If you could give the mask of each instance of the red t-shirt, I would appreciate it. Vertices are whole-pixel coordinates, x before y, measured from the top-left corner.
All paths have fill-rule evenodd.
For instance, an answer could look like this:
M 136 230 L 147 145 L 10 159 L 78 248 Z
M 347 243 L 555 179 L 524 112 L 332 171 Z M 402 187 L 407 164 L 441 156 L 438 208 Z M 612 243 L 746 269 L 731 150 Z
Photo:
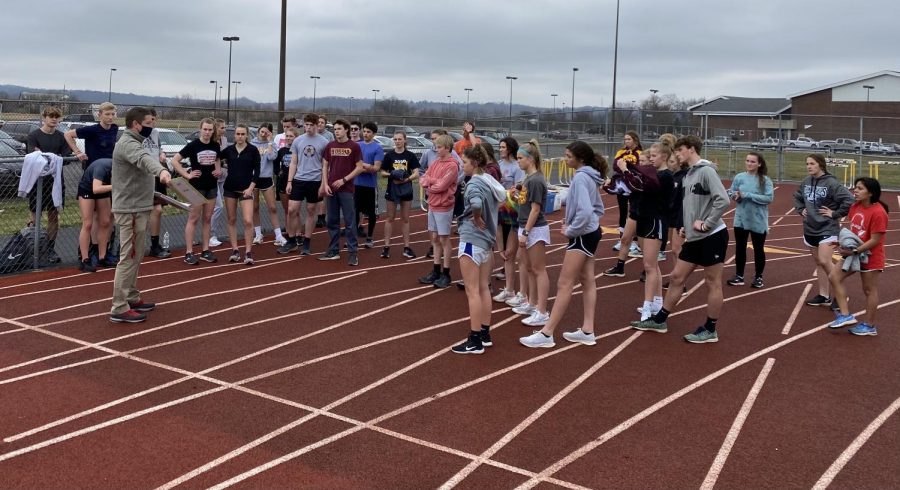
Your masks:
M 357 162 L 362 161 L 362 155 L 361 150 L 358 144 L 351 140 L 341 143 L 335 140 L 328 143 L 323 153 L 323 157 L 328 163 L 328 173 L 327 178 L 329 187 L 333 181 L 334 182 L 347 176 L 355 169 Z M 337 191 L 341 192 L 354 193 L 355 189 L 353 181 L 348 181 Z
M 876 203 L 866 207 L 856 201 L 850 208 L 848 215 L 850 222 L 850 230 L 855 234 L 864 242 L 868 241 L 874 233 L 886 233 L 888 220 L 888 214 L 880 204 Z M 884 238 L 878 244 L 869 250 L 870 254 L 867 263 L 862 265 L 863 270 L 877 270 L 884 269 L 885 265 Z

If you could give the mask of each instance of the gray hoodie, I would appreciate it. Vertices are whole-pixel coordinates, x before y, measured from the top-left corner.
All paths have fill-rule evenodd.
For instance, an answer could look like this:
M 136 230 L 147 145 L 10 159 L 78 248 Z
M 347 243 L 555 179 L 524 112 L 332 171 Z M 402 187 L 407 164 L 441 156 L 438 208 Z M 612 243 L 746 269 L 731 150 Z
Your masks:
M 727 192 L 716 171 L 709 161 L 702 159 L 690 167 L 683 181 L 684 197 L 682 210 L 686 242 L 701 240 L 711 235 L 724 226 L 722 216 L 729 207 L 729 199 Z M 704 232 L 698 231 L 692 227 L 695 220 L 702 220 L 708 229 Z
M 840 219 L 848 214 L 850 207 L 854 201 L 853 195 L 832 174 L 826 173 L 817 178 L 808 175 L 794 194 L 795 210 L 799 214 L 806 208 L 807 214 L 803 221 L 804 234 L 817 237 L 838 236 L 840 228 Z M 833 211 L 832 217 L 823 216 L 819 212 L 820 207 L 827 207 Z
M 598 170 L 586 165 L 576 171 L 570 185 L 565 208 L 565 235 L 570 238 L 580 236 L 595 231 L 599 226 L 599 221 L 604 213 L 604 208 L 598 188 L 604 181 L 603 177 Z
M 841 268 L 843 271 L 858 272 L 862 270 L 861 264 L 867 264 L 871 251 L 864 251 L 858 254 L 849 255 L 844 258 Z M 864 243 L 862 239 L 851 231 L 843 227 L 839 233 L 839 245 L 844 248 L 851 249 L 855 249 Z
M 130 213 L 149 212 L 153 206 L 155 186 L 154 177 L 158 176 L 164 169 L 157 158 L 152 157 L 147 149 L 143 145 L 144 138 L 130 129 L 126 129 L 116 143 L 113 153 L 112 183 L 112 213 Z
M 465 189 L 464 200 L 464 210 L 459 220 L 459 229 L 460 241 L 469 243 L 486 250 L 490 250 L 495 245 L 499 203 L 506 199 L 506 190 L 496 179 L 486 174 L 477 174 L 472 176 Z M 475 210 L 481 210 L 481 217 L 486 226 L 483 230 L 475 226 L 473 219 Z

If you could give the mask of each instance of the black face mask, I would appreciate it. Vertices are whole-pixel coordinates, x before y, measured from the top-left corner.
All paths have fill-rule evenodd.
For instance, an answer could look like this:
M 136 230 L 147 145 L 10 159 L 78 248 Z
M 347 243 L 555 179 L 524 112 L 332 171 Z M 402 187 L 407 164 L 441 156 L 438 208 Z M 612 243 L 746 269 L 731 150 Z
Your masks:
M 153 128 L 148 126 L 142 126 L 142 128 L 139 132 L 140 135 L 145 138 L 149 138 L 152 132 Z

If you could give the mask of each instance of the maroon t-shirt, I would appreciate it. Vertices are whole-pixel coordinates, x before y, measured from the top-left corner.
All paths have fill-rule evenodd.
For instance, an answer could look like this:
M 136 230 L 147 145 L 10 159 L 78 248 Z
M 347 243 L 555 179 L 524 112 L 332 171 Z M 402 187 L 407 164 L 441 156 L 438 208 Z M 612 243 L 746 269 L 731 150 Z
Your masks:
M 335 140 L 328 143 L 323 153 L 323 157 L 328 163 L 328 185 L 348 175 L 355 169 L 357 162 L 362 161 L 362 154 L 359 145 L 355 142 L 351 140 L 341 143 Z M 338 191 L 343 192 L 354 193 L 355 187 L 352 180 L 345 183 Z

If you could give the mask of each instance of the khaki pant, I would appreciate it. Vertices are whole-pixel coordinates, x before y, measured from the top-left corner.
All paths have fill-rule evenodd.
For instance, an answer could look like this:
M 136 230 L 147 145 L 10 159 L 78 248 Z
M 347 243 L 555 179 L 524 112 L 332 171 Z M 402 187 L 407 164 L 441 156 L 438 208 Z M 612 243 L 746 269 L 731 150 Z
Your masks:
M 111 314 L 117 314 L 124 313 L 130 309 L 129 303 L 140 301 L 140 293 L 136 286 L 140 263 L 144 257 L 147 228 L 150 215 L 149 211 L 139 213 L 114 213 L 114 220 L 118 228 L 120 243 L 120 258 L 115 271 L 113 300 Z

